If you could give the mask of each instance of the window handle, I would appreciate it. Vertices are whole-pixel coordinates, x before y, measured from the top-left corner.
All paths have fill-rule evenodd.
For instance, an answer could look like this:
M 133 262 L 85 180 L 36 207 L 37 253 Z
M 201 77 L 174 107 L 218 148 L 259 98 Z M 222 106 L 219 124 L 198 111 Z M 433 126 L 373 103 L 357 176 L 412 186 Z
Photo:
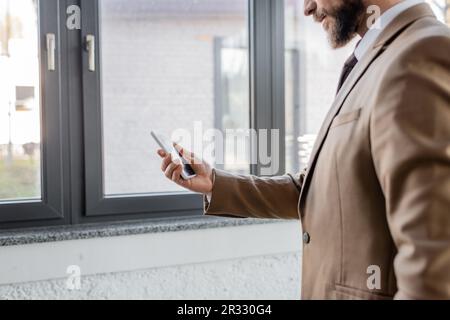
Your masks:
M 47 52 L 47 65 L 48 71 L 55 71 L 55 59 L 56 43 L 55 38 L 56 40 L 55 34 L 51 33 L 46 34 Z
M 95 36 L 93 35 L 87 35 L 86 38 L 86 49 L 88 53 L 88 70 L 91 72 L 95 72 Z

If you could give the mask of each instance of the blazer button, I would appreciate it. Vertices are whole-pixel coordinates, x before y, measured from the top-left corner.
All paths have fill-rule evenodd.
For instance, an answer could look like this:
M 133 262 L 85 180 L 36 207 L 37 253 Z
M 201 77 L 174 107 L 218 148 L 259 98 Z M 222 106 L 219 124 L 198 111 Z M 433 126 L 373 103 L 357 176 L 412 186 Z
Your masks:
M 304 232 L 303 235 L 303 240 L 304 244 L 309 244 L 310 242 L 310 236 L 308 232 Z

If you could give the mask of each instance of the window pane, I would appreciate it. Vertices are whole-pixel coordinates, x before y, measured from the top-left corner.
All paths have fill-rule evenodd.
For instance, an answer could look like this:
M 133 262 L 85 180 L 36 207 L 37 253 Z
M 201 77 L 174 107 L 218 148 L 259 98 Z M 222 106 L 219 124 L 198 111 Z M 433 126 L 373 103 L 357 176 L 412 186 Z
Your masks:
M 160 169 L 160 161 L 155 153 L 157 146 L 150 136 L 151 129 L 169 138 L 177 130 L 184 129 L 192 135 L 204 133 L 210 128 L 224 129 L 249 129 L 249 73 L 248 40 L 248 0 L 101 0 L 100 4 L 102 88 L 104 175 L 105 195 L 179 191 L 178 187 L 165 179 Z M 227 153 L 225 169 L 243 172 L 248 172 L 249 164 L 233 163 Z M 190 139 L 185 139 L 184 144 L 201 154 L 202 150 Z
M 41 195 L 40 133 L 40 103 L 38 45 L 38 35 L 37 2 L 33 0 L 1 0 L 0 5 L 0 141 L 0 201 L 26 199 L 39 199 Z
M 315 22 L 311 17 L 305 17 L 303 13 L 303 0 L 285 0 L 285 78 L 286 90 L 285 94 L 286 108 L 286 172 L 297 172 L 307 165 L 312 147 L 323 120 L 334 99 L 340 74 L 345 61 L 354 50 L 355 41 L 344 48 L 336 50 L 331 49 L 325 32 L 320 24 Z

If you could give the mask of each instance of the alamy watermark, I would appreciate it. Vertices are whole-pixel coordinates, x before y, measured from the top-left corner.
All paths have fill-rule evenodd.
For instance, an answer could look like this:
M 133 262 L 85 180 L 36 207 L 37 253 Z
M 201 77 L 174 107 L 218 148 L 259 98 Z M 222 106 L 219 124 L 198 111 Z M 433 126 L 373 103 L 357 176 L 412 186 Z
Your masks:
M 81 30 L 81 10 L 80 6 L 76 5 L 71 5 L 67 7 L 66 13 L 67 15 L 66 26 L 68 30 Z M 368 16 L 367 21 L 367 29 L 381 29 L 381 23 L 380 19 L 381 15 L 381 8 L 377 5 L 371 5 L 367 7 L 366 12 Z
M 381 290 L 381 268 L 377 265 L 371 265 L 367 268 L 366 272 L 369 276 L 366 283 L 369 290 Z
M 77 5 L 71 5 L 67 7 L 66 13 L 67 15 L 66 26 L 68 30 L 80 30 L 81 28 L 81 8 Z
M 71 265 L 67 267 L 66 272 L 68 276 L 66 280 L 66 288 L 71 291 L 76 290 L 80 290 L 81 288 L 81 270 L 80 266 L 76 265 Z
M 367 23 L 367 29 L 380 29 L 381 27 L 381 8 L 377 5 L 370 5 L 369 7 L 368 5 L 366 12 L 368 16 L 366 23 Z
M 280 133 L 278 129 L 262 129 L 258 130 L 252 129 L 226 129 L 222 131 L 214 128 L 204 129 L 201 121 L 196 121 L 192 130 L 181 128 L 174 130 L 171 135 L 170 140 L 177 143 L 188 150 L 195 152 L 196 159 L 193 160 L 200 162 L 204 160 L 212 162 L 216 165 L 230 165 L 239 166 L 260 165 L 261 171 L 261 175 L 271 175 L 278 172 L 280 165 Z

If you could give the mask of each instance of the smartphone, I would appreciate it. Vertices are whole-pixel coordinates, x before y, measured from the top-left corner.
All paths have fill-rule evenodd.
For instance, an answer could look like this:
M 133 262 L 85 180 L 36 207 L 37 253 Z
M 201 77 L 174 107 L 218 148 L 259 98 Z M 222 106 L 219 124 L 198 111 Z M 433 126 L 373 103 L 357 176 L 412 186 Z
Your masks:
M 193 178 L 197 175 L 196 174 L 192 167 L 188 162 L 187 160 L 183 158 L 181 154 L 177 151 L 173 145 L 168 143 L 164 136 L 157 134 L 153 131 L 151 131 L 151 134 L 154 139 L 160 147 L 163 150 L 167 153 L 169 153 L 173 154 L 173 150 L 178 157 L 183 165 L 183 169 L 181 175 L 182 179 L 188 180 Z

